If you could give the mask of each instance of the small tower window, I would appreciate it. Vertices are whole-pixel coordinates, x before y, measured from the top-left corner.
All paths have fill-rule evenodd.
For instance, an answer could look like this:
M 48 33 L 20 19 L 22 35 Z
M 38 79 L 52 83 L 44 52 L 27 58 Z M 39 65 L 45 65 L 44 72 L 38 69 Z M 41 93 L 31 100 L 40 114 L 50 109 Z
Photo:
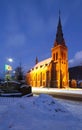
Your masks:
M 53 59 L 55 60 L 55 52 L 53 55 Z
M 56 60 L 58 60 L 58 53 L 56 53 Z
M 64 52 L 64 61 L 66 58 L 66 54 Z
M 61 56 L 63 60 L 63 52 L 61 52 Z

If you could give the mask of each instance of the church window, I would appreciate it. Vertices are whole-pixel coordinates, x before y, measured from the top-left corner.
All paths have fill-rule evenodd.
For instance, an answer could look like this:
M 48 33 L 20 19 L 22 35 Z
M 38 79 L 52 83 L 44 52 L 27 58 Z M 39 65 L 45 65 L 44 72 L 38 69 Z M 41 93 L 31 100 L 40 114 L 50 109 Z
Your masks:
M 37 72 L 36 74 L 36 82 L 37 80 Z
M 53 55 L 53 59 L 55 60 L 55 52 Z
M 66 56 L 64 52 L 64 61 L 66 58 Z
M 38 73 L 38 82 L 40 79 L 40 75 Z
M 34 82 L 35 80 L 35 75 L 34 77 Z
M 45 64 L 46 67 L 48 64 Z
M 56 60 L 58 60 L 58 53 L 56 51 Z
M 46 74 L 46 81 L 49 81 L 49 71 L 47 71 Z
M 61 52 L 61 56 L 63 60 L 63 52 Z
M 43 80 L 45 80 L 45 74 L 43 72 Z
M 36 79 L 35 82 L 36 80 L 35 84 L 37 87 L 37 72 L 36 75 Z
M 40 67 L 41 69 L 43 65 L 41 65 Z
M 42 86 L 42 71 L 40 74 L 40 86 Z
M 43 86 L 45 86 L 45 81 L 43 81 Z

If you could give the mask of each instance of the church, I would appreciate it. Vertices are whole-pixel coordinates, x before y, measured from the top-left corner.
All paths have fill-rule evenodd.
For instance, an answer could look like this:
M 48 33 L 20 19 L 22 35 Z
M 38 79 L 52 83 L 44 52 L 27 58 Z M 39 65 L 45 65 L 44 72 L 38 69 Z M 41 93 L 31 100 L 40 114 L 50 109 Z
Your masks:
M 69 80 L 68 63 L 68 49 L 65 42 L 63 35 L 61 20 L 60 13 L 59 16 L 57 28 L 56 36 L 53 46 L 53 48 L 51 48 L 51 57 L 40 62 L 38 62 L 38 58 L 36 58 L 36 62 L 35 66 L 28 71 L 26 75 L 26 78 L 27 84 L 32 86 L 33 87 L 39 87 L 56 88 L 67 88 L 69 85 Z

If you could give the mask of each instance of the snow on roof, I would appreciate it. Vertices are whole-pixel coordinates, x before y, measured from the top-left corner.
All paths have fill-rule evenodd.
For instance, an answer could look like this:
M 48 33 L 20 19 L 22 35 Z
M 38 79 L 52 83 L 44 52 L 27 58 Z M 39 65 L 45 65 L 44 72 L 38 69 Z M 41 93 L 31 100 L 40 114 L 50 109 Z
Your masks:
M 34 66 L 34 68 L 42 66 L 46 64 L 49 64 L 51 62 L 52 58 L 47 58 L 49 59 L 46 59 L 38 63 Z
M 47 58 L 49 59 L 46 59 L 38 63 L 33 67 L 29 70 L 28 69 L 27 73 L 31 72 L 31 70 L 33 70 L 37 68 L 42 67 L 45 65 L 45 66 L 49 65 L 50 61 L 51 63 L 52 58 Z

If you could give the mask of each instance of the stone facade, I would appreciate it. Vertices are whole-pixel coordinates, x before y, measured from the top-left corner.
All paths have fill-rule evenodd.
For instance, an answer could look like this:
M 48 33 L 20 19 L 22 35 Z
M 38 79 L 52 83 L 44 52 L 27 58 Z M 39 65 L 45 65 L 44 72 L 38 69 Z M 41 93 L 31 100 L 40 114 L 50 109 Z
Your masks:
M 57 29 L 56 37 L 53 48 L 51 50 L 51 58 L 45 59 L 44 61 L 38 62 L 38 59 L 36 59 L 36 64 L 33 68 L 28 71 L 26 76 L 27 84 L 28 84 L 35 87 L 43 87 L 60 88 L 65 88 L 69 86 L 69 81 L 68 83 L 69 79 L 68 66 L 68 49 L 65 43 L 63 36 L 62 28 L 61 23 L 60 15 L 59 14 L 59 19 Z

